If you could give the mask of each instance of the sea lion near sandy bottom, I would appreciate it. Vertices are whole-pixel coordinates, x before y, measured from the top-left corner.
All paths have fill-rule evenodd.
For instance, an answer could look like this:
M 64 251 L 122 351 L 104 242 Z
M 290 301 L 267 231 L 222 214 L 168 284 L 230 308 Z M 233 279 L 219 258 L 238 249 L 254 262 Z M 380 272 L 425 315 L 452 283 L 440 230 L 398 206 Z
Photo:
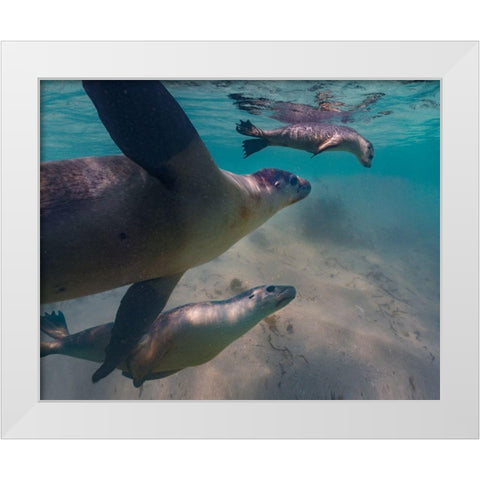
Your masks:
M 83 158 L 53 162 L 42 162 L 40 175 L 41 181 L 40 238 L 41 258 L 41 303 L 49 303 L 92 294 L 131 284 L 120 303 L 104 363 L 91 378 L 97 382 L 114 369 L 162 310 L 184 271 L 215 258 L 282 208 L 306 197 L 312 188 L 308 182 L 288 172 L 272 169 L 264 169 L 249 175 L 239 175 L 218 169 L 198 134 L 181 108 L 159 81 L 89 81 L 83 83 L 110 135 L 125 155 Z
M 163 378 L 188 367 L 206 363 L 264 318 L 285 306 L 296 297 L 295 287 L 270 285 L 256 287 L 229 299 L 221 301 L 213 301 L 189 304 L 159 314 L 147 331 L 129 353 L 125 361 L 118 366 L 126 377 L 133 378 L 134 387 L 140 387 L 144 381 Z M 109 340 L 113 323 L 109 323 L 88 329 L 72 335 L 67 333 L 64 316 L 60 313 L 42 316 L 43 331 L 56 339 L 41 343 L 41 357 L 52 354 L 61 354 L 103 363 L 105 349 Z
M 361 164 L 365 167 L 370 168 L 374 153 L 373 145 L 352 128 L 336 125 L 312 123 L 301 123 L 271 130 L 262 130 L 253 125 L 250 121 L 241 122 L 235 127 L 238 132 L 244 135 L 258 137 L 258 140 L 247 140 L 243 141 L 244 158 L 268 146 L 283 146 L 306 151 L 316 155 L 326 151 L 347 151 L 355 155 Z

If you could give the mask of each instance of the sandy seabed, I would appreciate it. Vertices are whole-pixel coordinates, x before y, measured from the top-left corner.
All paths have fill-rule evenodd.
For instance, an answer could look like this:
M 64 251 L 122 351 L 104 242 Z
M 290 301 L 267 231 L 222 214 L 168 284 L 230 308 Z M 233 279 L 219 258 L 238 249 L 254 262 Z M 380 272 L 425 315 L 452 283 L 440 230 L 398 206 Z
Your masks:
M 118 370 L 97 384 L 92 384 L 91 376 L 99 364 L 54 354 L 41 359 L 41 398 L 45 400 L 140 399 L 438 399 L 440 394 L 440 285 L 438 224 L 427 221 L 431 216 L 411 185 L 400 180 L 368 179 L 368 195 L 359 196 L 365 189 L 366 179 L 350 177 L 347 182 L 334 178 L 313 182 L 312 194 L 303 201 L 285 209 L 216 259 L 186 273 L 171 296 L 167 309 L 188 303 L 228 298 L 254 286 L 266 284 L 294 285 L 298 296 L 288 305 L 260 323 L 206 364 L 189 368 L 165 379 L 146 382 L 139 390 Z M 126 287 L 88 297 L 42 306 L 42 311 L 62 310 L 72 333 L 96 325 L 112 321 Z

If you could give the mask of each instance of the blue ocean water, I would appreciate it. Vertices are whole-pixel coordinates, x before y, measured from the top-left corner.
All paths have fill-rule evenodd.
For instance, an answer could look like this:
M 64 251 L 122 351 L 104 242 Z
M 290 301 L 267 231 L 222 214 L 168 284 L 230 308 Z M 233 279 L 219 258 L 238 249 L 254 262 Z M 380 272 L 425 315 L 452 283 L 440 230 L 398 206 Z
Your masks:
M 375 148 L 375 167 L 368 175 L 395 175 L 420 183 L 439 185 L 440 167 L 440 83 L 436 81 L 407 82 L 403 81 L 285 81 L 173 82 L 164 82 L 189 117 L 220 167 L 240 173 L 247 173 L 263 167 L 272 152 L 261 152 L 247 161 L 243 161 L 240 145 L 243 138 L 236 133 L 234 126 L 242 118 L 258 119 L 263 129 L 275 128 L 285 124 L 265 116 L 254 116 L 236 109 L 228 95 L 239 92 L 247 97 L 267 97 L 275 101 L 284 101 L 315 106 L 315 94 L 328 89 L 335 99 L 349 105 L 358 105 L 370 93 L 384 93 L 376 103 L 359 112 L 353 120 L 347 124 L 372 141 Z M 79 81 L 41 81 L 41 161 L 120 153 L 98 118 L 95 108 L 83 90 Z M 349 154 L 337 153 L 307 164 L 313 176 L 329 174 L 356 174 L 359 170 L 347 160 Z M 299 161 L 299 153 L 286 149 L 276 149 L 274 163 L 277 168 L 286 168 Z M 391 112 L 385 117 L 381 112 Z
M 318 326 L 318 333 L 324 335 L 328 325 L 336 325 L 331 332 L 332 343 L 354 362 L 358 348 L 365 363 L 365 384 L 362 388 L 352 380 L 352 367 L 340 358 L 331 361 L 332 370 L 322 372 L 323 380 L 300 375 L 298 365 L 292 360 L 292 382 L 279 393 L 266 392 L 228 394 L 222 389 L 212 391 L 211 398 L 340 398 L 365 398 L 439 398 L 440 197 L 440 83 L 436 81 L 167 81 L 165 85 L 187 114 L 220 168 L 244 175 L 269 166 L 290 171 L 312 182 L 312 194 L 306 199 L 278 214 L 265 227 L 251 234 L 250 240 L 267 251 L 284 252 L 288 261 L 302 262 L 302 249 L 305 253 L 301 269 L 320 281 L 313 291 L 323 292 L 322 288 L 339 287 L 328 298 L 328 303 L 338 294 L 339 301 L 362 291 L 371 300 L 370 311 L 358 298 L 347 308 L 349 300 L 334 306 L 345 330 L 354 311 L 359 324 L 351 329 L 364 340 L 348 342 L 333 319 Z M 274 118 L 274 108 L 256 108 L 251 99 L 272 105 L 282 102 L 319 109 L 319 93 L 330 104 L 326 108 L 350 113 L 344 124 L 341 115 L 333 116 L 331 123 L 343 124 L 356 130 L 373 144 L 375 153 L 371 169 L 366 169 L 348 152 L 326 152 L 313 158 L 307 152 L 281 147 L 268 147 L 244 159 L 241 142 L 247 138 L 236 132 L 235 123 L 248 120 L 264 130 L 286 125 Z M 79 81 L 41 81 L 41 162 L 121 153 L 109 136 Z M 69 380 L 67 390 L 58 391 L 58 377 L 47 389 L 48 375 L 42 372 L 44 398 L 130 398 L 133 394 L 128 391 L 118 394 L 94 391 L 89 387 L 78 391 Z M 314 346 L 301 341 L 316 335 L 313 329 L 294 341 L 289 348 L 310 359 L 308 365 L 314 365 L 313 355 L 322 366 L 331 353 L 324 337 Z M 384 371 L 386 351 L 399 347 L 397 367 Z M 210 398 L 208 393 L 185 392 L 177 398 Z M 307 305 L 308 295 L 304 295 L 306 313 L 328 295 L 319 293 L 317 301 Z M 370 334 L 385 337 L 372 348 L 365 339 Z M 286 386 L 285 359 L 278 359 L 280 377 Z M 238 108 L 238 96 L 249 99 L 250 111 Z M 243 282 L 249 283 L 248 273 L 238 266 Z M 301 307 L 293 327 L 300 323 L 303 316 Z M 367 356 L 364 350 L 376 350 L 379 356 Z M 50 372 L 60 369 L 49 358 Z M 338 380 L 339 365 L 344 367 L 345 375 Z M 226 258 L 230 274 L 239 277 Z M 161 398 L 159 392 L 151 390 L 151 398 Z M 308 385 L 299 385 L 298 378 L 304 378 Z M 280 242 L 275 232 L 281 232 L 284 236 Z M 322 265 L 317 272 L 312 264 Z M 374 299 L 384 295 L 376 304 Z

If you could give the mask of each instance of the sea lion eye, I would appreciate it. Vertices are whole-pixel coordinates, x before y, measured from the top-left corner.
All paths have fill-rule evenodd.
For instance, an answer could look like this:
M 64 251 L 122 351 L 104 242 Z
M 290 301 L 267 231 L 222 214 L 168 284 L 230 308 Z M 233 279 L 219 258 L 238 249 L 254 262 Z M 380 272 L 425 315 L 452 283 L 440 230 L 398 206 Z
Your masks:
M 271 285 L 267 287 L 266 290 L 266 291 L 270 293 L 274 291 L 275 287 L 272 285 Z
M 275 181 L 274 186 L 278 188 L 280 185 L 280 181 L 276 180 L 278 181 Z
M 292 175 L 293 176 L 291 176 L 289 181 L 290 185 L 295 186 L 298 182 L 298 181 L 297 177 Z
M 256 295 L 252 294 L 247 298 L 251 299 L 255 297 L 254 296 Z

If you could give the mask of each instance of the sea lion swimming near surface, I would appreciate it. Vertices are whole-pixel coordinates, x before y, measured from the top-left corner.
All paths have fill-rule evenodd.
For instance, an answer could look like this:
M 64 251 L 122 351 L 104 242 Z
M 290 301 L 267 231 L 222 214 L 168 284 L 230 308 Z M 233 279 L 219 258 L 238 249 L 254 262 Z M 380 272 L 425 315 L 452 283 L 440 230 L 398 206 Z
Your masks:
M 279 210 L 306 197 L 311 189 L 309 182 L 282 170 L 264 169 L 250 175 L 239 175 L 219 169 L 190 121 L 176 101 L 159 81 L 84 81 L 83 85 L 110 135 L 124 155 L 82 158 L 52 162 L 42 162 L 40 168 L 41 198 L 40 203 L 41 303 L 49 303 L 92 294 L 133 283 L 121 300 L 103 364 L 91 379 L 96 382 L 107 375 L 119 364 L 164 307 L 172 291 L 185 271 L 219 256 L 241 238 L 258 227 Z
M 314 123 L 326 123 L 339 122 L 346 123 L 354 121 L 360 112 L 370 110 L 370 105 L 374 104 L 386 94 L 380 92 L 368 94 L 360 104 L 349 107 L 342 102 L 332 100 L 333 94 L 329 91 L 321 91 L 315 96 L 319 106 L 274 100 L 260 97 L 247 97 L 239 93 L 233 93 L 228 95 L 230 99 L 234 100 L 234 104 L 241 110 L 247 111 L 254 115 L 259 115 L 266 111 L 269 117 L 287 124 L 316 122 Z M 345 107 L 343 110 L 338 107 Z
M 164 378 L 188 367 L 206 363 L 263 319 L 286 305 L 295 298 L 296 292 L 294 287 L 269 285 L 256 287 L 229 299 L 221 301 L 213 301 L 189 304 L 159 314 L 139 341 L 129 352 L 125 361 L 118 365 L 126 377 L 133 378 L 134 387 L 139 387 L 147 380 Z M 56 340 L 41 343 L 40 355 L 60 354 L 103 363 L 105 355 L 105 349 L 109 341 L 113 323 L 109 323 L 88 329 L 72 335 L 68 332 L 63 314 L 45 314 L 42 318 L 42 330 Z
M 355 155 L 363 166 L 370 168 L 374 153 L 373 145 L 352 128 L 336 125 L 312 123 L 301 123 L 271 130 L 262 130 L 253 125 L 250 121 L 241 122 L 235 127 L 238 132 L 244 135 L 258 137 L 256 140 L 247 140 L 243 141 L 244 158 L 270 145 L 275 146 L 283 146 L 303 150 L 317 155 L 327 150 L 332 151 L 348 151 Z
M 260 115 L 264 112 L 270 112 L 268 116 L 283 123 L 318 122 L 326 122 L 339 121 L 343 123 L 350 122 L 353 112 L 339 110 L 334 107 L 330 108 L 330 104 L 322 101 L 318 107 L 305 104 L 301 104 L 283 101 L 272 100 L 260 97 L 258 98 L 246 97 L 241 94 L 230 94 L 229 98 L 235 100 L 234 103 L 240 110 L 246 111 L 254 115 Z

